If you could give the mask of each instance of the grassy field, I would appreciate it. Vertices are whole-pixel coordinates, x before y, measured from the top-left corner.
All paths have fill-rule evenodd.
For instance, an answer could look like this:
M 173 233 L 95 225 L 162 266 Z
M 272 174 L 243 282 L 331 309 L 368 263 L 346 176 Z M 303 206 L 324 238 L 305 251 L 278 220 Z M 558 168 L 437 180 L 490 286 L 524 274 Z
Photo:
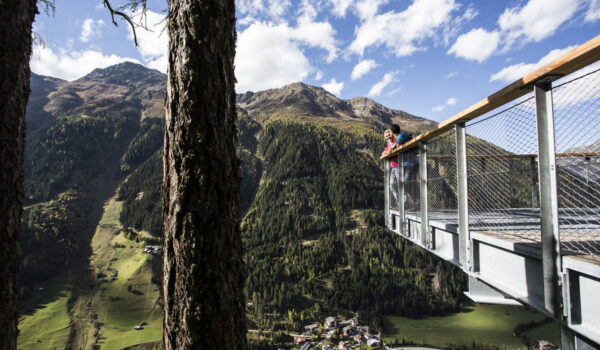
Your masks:
M 501 348 L 526 349 L 525 345 L 521 343 L 520 339 L 512 335 L 512 331 L 517 324 L 532 321 L 541 321 L 545 316 L 526 308 L 517 306 L 488 305 L 478 304 L 471 307 L 465 312 L 442 317 L 430 317 L 423 319 L 412 319 L 396 316 L 388 316 L 384 318 L 384 330 L 383 335 L 384 339 L 392 339 L 396 337 L 401 341 L 405 336 L 408 341 L 439 346 L 446 346 L 450 344 L 471 346 L 473 341 L 480 343 L 493 344 Z M 559 340 L 556 323 L 552 323 L 532 329 L 527 335 L 535 339 L 545 339 L 557 344 Z
M 143 253 L 144 241 L 135 239 L 136 235 L 126 235 L 119 221 L 122 204 L 113 197 L 105 204 L 103 216 L 98 225 L 91 243 L 93 253 L 89 261 L 89 266 L 76 267 L 45 283 L 45 290 L 36 294 L 27 301 L 26 312 L 20 321 L 19 349 L 63 349 L 67 348 L 86 349 L 119 349 L 128 348 L 153 349 L 156 343 L 162 339 L 162 316 L 159 301 L 159 287 L 151 281 L 153 272 L 160 264 L 160 257 Z M 138 331 L 133 328 L 140 324 L 143 329 Z
M 63 291 L 55 294 L 53 300 L 41 306 L 31 314 L 21 317 L 19 325 L 20 334 L 18 340 L 18 349 L 65 349 L 68 341 L 72 319 L 68 311 L 68 301 L 71 296 L 70 292 Z
M 151 282 L 153 260 L 161 259 L 157 256 L 143 253 L 145 242 L 127 238 L 118 220 L 121 209 L 122 203 L 113 198 L 106 204 L 104 214 L 99 224 L 92 243 L 94 254 L 91 263 L 98 276 L 99 272 L 106 277 L 99 278 L 100 288 L 91 300 L 91 308 L 95 310 L 100 327 L 97 345 L 102 349 L 120 349 L 140 344 L 155 342 L 162 339 L 162 318 L 159 300 L 159 287 Z M 135 330 L 134 326 L 142 325 L 143 330 Z

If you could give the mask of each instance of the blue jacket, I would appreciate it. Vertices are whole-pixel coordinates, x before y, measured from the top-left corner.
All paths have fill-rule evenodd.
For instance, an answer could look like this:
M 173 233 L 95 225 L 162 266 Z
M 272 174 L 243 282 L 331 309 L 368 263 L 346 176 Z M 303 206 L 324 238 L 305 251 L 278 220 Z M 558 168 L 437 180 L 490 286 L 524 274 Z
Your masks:
M 407 166 L 411 166 L 418 165 L 419 161 L 416 156 L 416 152 L 406 152 L 408 153 L 404 153 L 404 161 L 403 165 L 406 167 Z M 411 140 L 412 138 L 408 135 L 405 133 L 401 132 L 396 139 L 396 140 L 392 148 L 397 147 L 395 146 L 401 145 Z

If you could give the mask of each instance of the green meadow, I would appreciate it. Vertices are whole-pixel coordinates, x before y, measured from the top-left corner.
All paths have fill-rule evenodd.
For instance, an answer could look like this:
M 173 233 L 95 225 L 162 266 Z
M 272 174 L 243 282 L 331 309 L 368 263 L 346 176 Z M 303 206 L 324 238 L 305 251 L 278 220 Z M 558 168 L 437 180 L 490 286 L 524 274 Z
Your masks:
M 72 320 L 68 308 L 68 301 L 71 296 L 70 292 L 63 291 L 56 294 L 53 300 L 41 305 L 29 315 L 22 316 L 19 325 L 20 332 L 18 342 L 18 349 L 65 349 L 69 338 L 70 328 Z
M 401 340 L 405 337 L 407 341 L 417 344 L 425 344 L 442 347 L 452 344 L 470 347 L 474 341 L 478 343 L 492 344 L 500 348 L 527 349 L 526 345 L 521 342 L 520 338 L 512 334 L 516 325 L 532 321 L 540 321 L 546 317 L 528 308 L 517 306 L 489 305 L 485 304 L 476 304 L 469 307 L 463 312 L 446 316 L 430 317 L 419 319 L 413 319 L 392 315 L 384 317 L 384 327 L 383 338 L 389 341 L 395 338 Z M 532 329 L 524 334 L 535 340 L 545 339 L 559 345 L 558 327 L 556 323 L 550 323 Z
M 145 243 L 139 235 L 126 235 L 118 219 L 123 204 L 114 197 L 105 203 L 103 216 L 98 225 L 91 243 L 92 253 L 88 266 L 76 267 L 47 282 L 44 289 L 26 301 L 25 313 L 20 320 L 19 349 L 49 349 L 82 348 L 113 349 L 136 348 L 152 349 L 162 338 L 162 317 L 159 299 L 159 288 L 152 280 L 153 271 L 160 265 L 160 257 L 143 253 Z M 134 329 L 135 326 L 142 326 L 141 330 Z

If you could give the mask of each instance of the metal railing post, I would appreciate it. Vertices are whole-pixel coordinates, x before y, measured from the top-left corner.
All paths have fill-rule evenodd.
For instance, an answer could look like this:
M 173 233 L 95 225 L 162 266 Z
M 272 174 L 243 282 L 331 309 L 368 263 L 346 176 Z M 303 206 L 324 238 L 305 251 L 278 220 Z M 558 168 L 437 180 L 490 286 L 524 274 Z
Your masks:
M 428 210 L 427 199 L 428 195 L 427 190 L 427 174 L 426 143 L 419 143 L 419 153 L 420 163 L 419 167 L 420 187 L 420 202 L 421 224 L 421 245 L 424 247 L 429 248 L 430 236 L 429 232 L 428 217 Z
M 384 162 L 384 208 L 385 224 L 391 231 L 392 227 L 390 213 L 390 174 L 391 170 L 390 161 L 386 159 Z
M 560 319 L 562 315 L 561 300 L 561 289 L 562 285 L 561 274 L 560 245 L 558 213 L 558 201 L 555 148 L 554 126 L 552 92 L 551 82 L 539 82 L 534 86 L 536 105 L 536 113 L 538 137 L 540 206 L 541 218 L 542 264 L 544 287 L 544 302 L 546 311 Z
M 404 185 L 405 187 L 404 172 L 404 153 L 400 153 L 398 157 L 399 175 L 399 191 L 398 189 L 399 218 L 400 222 L 399 223 L 400 226 L 399 231 L 402 235 L 407 236 L 405 224 L 405 190 Z
M 462 267 L 471 272 L 470 239 L 468 209 L 467 165 L 466 138 L 466 130 L 464 122 L 456 124 L 456 148 L 457 170 L 458 209 L 458 223 L 459 245 L 459 260 Z
M 536 159 L 532 157 L 530 160 L 531 182 L 532 180 L 532 208 L 539 208 L 538 187 L 539 187 L 538 180 L 538 174 L 537 165 L 535 160 Z

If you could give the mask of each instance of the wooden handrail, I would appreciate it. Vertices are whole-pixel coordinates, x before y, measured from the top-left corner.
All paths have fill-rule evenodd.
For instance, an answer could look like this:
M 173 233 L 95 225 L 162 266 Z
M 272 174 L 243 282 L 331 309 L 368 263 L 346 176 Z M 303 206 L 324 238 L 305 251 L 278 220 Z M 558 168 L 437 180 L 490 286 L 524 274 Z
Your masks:
M 380 158 L 389 158 L 395 155 L 400 151 L 404 151 L 415 147 L 422 141 L 426 141 L 447 131 L 452 129 L 454 124 L 469 121 L 522 96 L 528 93 L 531 86 L 542 79 L 555 80 L 561 77 L 572 73 L 597 61 L 600 60 L 600 34 L 592 39 L 553 61 L 516 81 L 493 94 L 469 107 L 443 122 L 438 124 L 436 128 L 419 135 L 406 143 L 395 148 L 388 154 Z

